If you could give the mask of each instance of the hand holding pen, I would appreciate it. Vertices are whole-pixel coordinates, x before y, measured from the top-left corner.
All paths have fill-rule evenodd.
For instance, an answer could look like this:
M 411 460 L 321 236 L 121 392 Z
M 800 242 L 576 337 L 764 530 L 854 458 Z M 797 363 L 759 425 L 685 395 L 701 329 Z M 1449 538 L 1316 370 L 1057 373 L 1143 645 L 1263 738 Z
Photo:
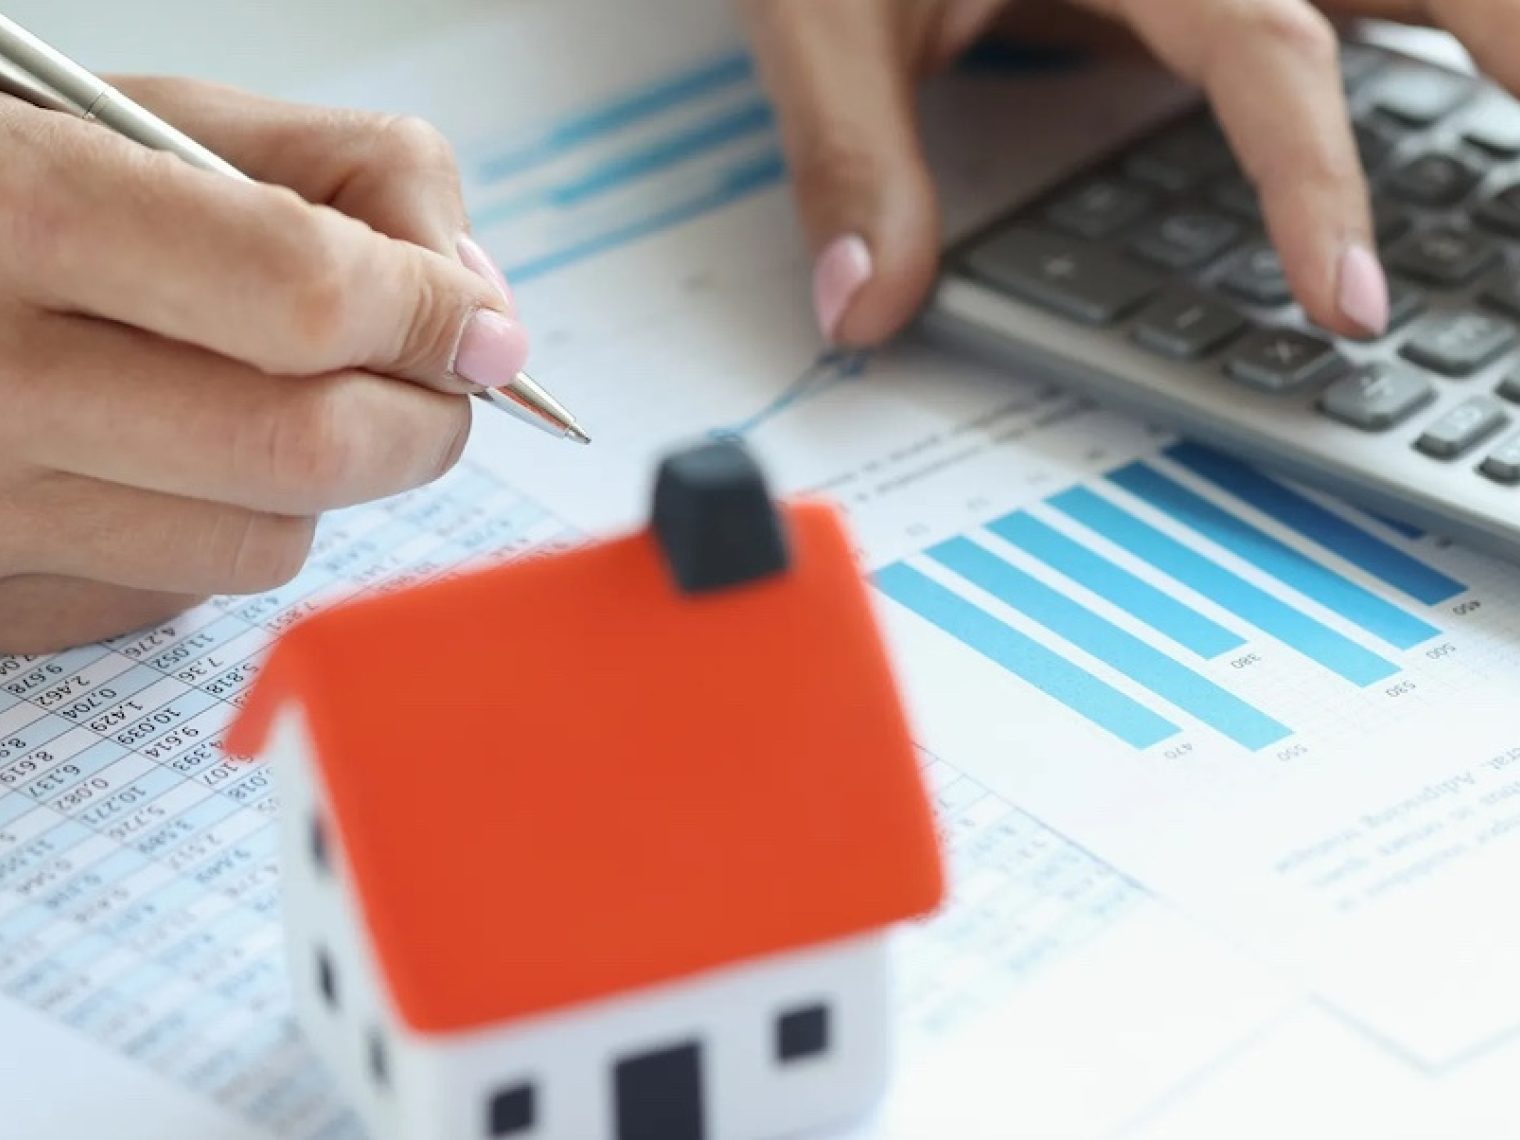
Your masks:
M 183 80 L 122 82 L 125 95 L 100 119 L 140 103 L 260 182 L 213 173 L 80 118 L 71 92 L 31 90 L 13 69 L 0 94 L 0 218 L 7 250 L 0 263 L 0 600 L 0 652 L 44 650 L 116 633 L 176 612 L 203 595 L 267 590 L 293 576 L 305 559 L 319 513 L 415 487 L 445 472 L 460 455 L 471 423 L 466 393 L 480 394 L 572 439 L 579 429 L 520 374 L 528 346 L 503 278 L 469 236 L 451 149 L 434 131 L 414 121 L 293 106 Z

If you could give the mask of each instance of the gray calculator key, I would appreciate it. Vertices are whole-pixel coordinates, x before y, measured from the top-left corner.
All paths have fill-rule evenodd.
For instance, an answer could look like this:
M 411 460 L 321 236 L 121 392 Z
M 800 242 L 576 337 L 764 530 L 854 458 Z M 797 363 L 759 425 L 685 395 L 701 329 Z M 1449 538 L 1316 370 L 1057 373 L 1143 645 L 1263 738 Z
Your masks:
M 1348 364 L 1329 341 L 1294 329 L 1260 329 L 1247 335 L 1231 353 L 1226 363 L 1227 374 L 1237 381 L 1267 392 L 1285 393 L 1337 376 L 1347 369 Z
M 1520 403 L 1520 372 L 1511 372 L 1502 379 L 1495 390 L 1497 395 L 1511 402 Z
M 1499 261 L 1501 253 L 1490 239 L 1472 231 L 1446 226 L 1442 226 L 1415 234 L 1394 248 L 1389 256 L 1390 266 L 1428 284 L 1452 287 L 1466 285 Z
M 1374 198 L 1372 204 L 1372 213 L 1376 239 L 1380 245 L 1385 245 L 1394 241 L 1401 237 L 1410 229 L 1413 220 L 1410 211 L 1393 200 L 1379 196 Z
M 1499 191 L 1481 203 L 1474 213 L 1474 217 L 1483 225 L 1509 237 L 1520 237 L 1520 184 L 1514 184 Z
M 1506 320 L 1475 311 L 1461 311 L 1433 316 L 1417 330 L 1402 350 L 1403 355 L 1414 363 L 1451 377 L 1468 377 L 1514 347 L 1519 339 L 1515 327 Z
M 1488 281 L 1479 295 L 1482 302 L 1513 317 L 1520 318 L 1520 274 L 1507 269 L 1497 274 Z
M 1143 146 L 1130 156 L 1125 165 L 1125 173 L 1130 177 L 1170 192 L 1186 191 L 1206 180 L 1231 169 L 1235 162 L 1227 141 L 1216 123 L 1210 118 L 1195 120 L 1178 126 Z
M 1131 245 L 1132 251 L 1141 258 L 1162 268 L 1177 271 L 1194 269 L 1212 260 L 1234 244 L 1242 234 L 1242 225 L 1220 214 L 1198 210 L 1186 210 L 1167 214 L 1145 229 Z
M 1520 155 L 1520 105 L 1507 96 L 1497 95 L 1484 102 L 1471 113 L 1462 130 L 1463 139 L 1474 146 L 1500 157 L 1511 158 Z
M 1095 239 L 1110 236 L 1149 213 L 1154 203 L 1152 195 L 1140 187 L 1115 179 L 1100 178 L 1084 183 L 1057 199 L 1047 210 L 1045 216 L 1050 223 L 1077 236 Z
M 1414 158 L 1395 169 L 1385 180 L 1384 190 L 1410 203 L 1432 208 L 1453 206 L 1468 196 L 1483 176 L 1479 169 L 1453 155 L 1438 153 L 1428 153 Z
M 1386 160 L 1401 140 L 1401 135 L 1388 120 L 1376 117 L 1354 123 L 1354 136 L 1362 166 L 1367 171 L 1373 171 Z
M 1220 279 L 1220 286 L 1235 296 L 1261 305 L 1276 306 L 1285 304 L 1292 299 L 1292 293 L 1276 250 L 1269 243 L 1255 243 L 1241 252 Z
M 1231 214 L 1250 222 L 1261 222 L 1264 216 L 1257 189 L 1244 174 L 1236 173 L 1218 180 L 1211 189 L 1210 196 L 1214 203 Z
M 1331 384 L 1321 398 L 1320 407 L 1328 416 L 1368 432 L 1384 431 L 1398 425 L 1434 399 L 1436 392 L 1432 382 L 1412 370 L 1388 363 L 1375 363 L 1361 368 Z
M 1415 443 L 1419 450 L 1435 458 L 1452 459 L 1460 456 L 1497 431 L 1506 423 L 1508 418 L 1502 405 L 1491 396 L 1479 395 L 1470 398 L 1450 409 L 1430 425 Z
M 1197 359 L 1215 350 L 1241 333 L 1246 325 L 1245 320 L 1228 305 L 1191 290 L 1177 289 L 1165 295 L 1143 311 L 1137 319 L 1133 338 L 1141 345 L 1154 351 L 1179 359 Z
M 1520 483 L 1520 432 L 1506 438 L 1484 459 L 1479 468 L 1482 473 L 1497 482 L 1508 484 Z
M 1144 303 L 1161 285 L 1158 277 L 1126 261 L 1122 256 L 1091 243 L 1025 225 L 1017 225 L 998 233 L 972 250 L 966 260 L 968 268 L 991 283 L 1037 305 L 1086 323 L 1097 325 L 1112 323 Z
M 1429 126 L 1464 104 L 1475 91 L 1475 82 L 1467 77 L 1409 61 L 1387 70 L 1377 81 L 1375 103 L 1378 110 L 1408 124 L 1419 127 Z
M 1358 44 L 1343 44 L 1340 53 L 1340 67 L 1345 88 L 1348 92 L 1354 91 L 1385 66 L 1388 58 L 1378 49 Z

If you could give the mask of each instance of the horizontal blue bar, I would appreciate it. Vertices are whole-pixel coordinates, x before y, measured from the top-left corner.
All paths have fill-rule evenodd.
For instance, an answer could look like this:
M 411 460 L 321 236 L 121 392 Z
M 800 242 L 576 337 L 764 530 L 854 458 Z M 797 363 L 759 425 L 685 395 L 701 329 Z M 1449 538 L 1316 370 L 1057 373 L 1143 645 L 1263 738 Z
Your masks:
M 1426 605 L 1437 605 L 1464 592 L 1467 587 L 1309 499 L 1232 458 L 1186 441 L 1167 450 L 1167 456 L 1319 545 L 1339 555 L 1379 579 Z
M 1159 531 L 1088 488 L 1078 487 L 1050 498 L 1048 503 L 1297 651 L 1361 687 L 1372 684 L 1399 672 L 1395 665 Z
M 488 182 L 510 177 L 534 166 L 552 161 L 568 150 L 612 134 L 691 101 L 753 79 L 754 66 L 748 55 L 740 51 L 709 61 L 635 91 L 607 105 L 568 118 L 512 150 L 482 162 L 478 168 L 480 178 Z
M 682 202 L 570 244 L 557 250 L 506 267 L 506 274 L 513 283 L 525 282 L 565 268 L 580 261 L 688 222 L 781 183 L 785 179 L 786 168 L 779 150 L 772 150 L 721 172 L 710 188 Z
M 1401 649 L 1411 648 L 1439 635 L 1439 629 L 1369 591 L 1143 463 L 1136 462 L 1109 473 L 1109 480 L 1222 546 L 1268 574 L 1332 610 L 1381 639 Z
M 774 113 L 768 103 L 758 100 L 736 108 L 608 160 L 575 179 L 549 190 L 548 201 L 556 207 L 566 208 L 682 163 L 751 135 L 770 130 L 774 124 Z
M 966 538 L 955 538 L 931 547 L 929 556 L 1084 651 L 1248 749 L 1260 750 L 1291 734 L 1285 726 L 1179 662 Z
M 1244 646 L 1244 639 L 1154 586 L 1021 510 L 987 524 L 990 531 L 1103 597 L 1178 644 L 1203 657 L 1212 658 Z
M 884 593 L 950 635 L 1136 749 L 1145 749 L 1178 733 L 1178 727 L 1081 668 L 1073 664 L 913 568 L 897 562 L 876 573 L 874 583 Z
M 1373 518 L 1402 536 L 1412 540 L 1416 540 L 1424 537 L 1425 532 L 1417 527 L 1394 518 L 1378 513 L 1370 513 Z

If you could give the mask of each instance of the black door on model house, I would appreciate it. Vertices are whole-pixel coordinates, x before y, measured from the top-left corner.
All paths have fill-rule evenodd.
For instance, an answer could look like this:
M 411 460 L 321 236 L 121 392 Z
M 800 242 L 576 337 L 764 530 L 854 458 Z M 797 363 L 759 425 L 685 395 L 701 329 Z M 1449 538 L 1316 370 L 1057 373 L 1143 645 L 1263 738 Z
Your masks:
M 618 1062 L 614 1069 L 617 1127 L 617 1140 L 706 1140 L 701 1067 L 701 1048 L 697 1042 L 689 1043 L 631 1056 Z

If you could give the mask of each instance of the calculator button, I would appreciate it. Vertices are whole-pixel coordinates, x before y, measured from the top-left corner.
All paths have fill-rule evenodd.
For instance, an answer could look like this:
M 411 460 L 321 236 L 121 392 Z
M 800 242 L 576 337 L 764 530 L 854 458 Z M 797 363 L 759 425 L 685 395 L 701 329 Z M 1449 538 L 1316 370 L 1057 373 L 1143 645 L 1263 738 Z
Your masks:
M 1482 171 L 1452 155 L 1434 153 L 1419 156 L 1400 166 L 1389 175 L 1384 185 L 1385 191 L 1409 202 L 1426 207 L 1448 207 L 1457 204 L 1473 190 L 1482 176 Z
M 1364 170 L 1372 171 L 1382 164 L 1394 150 L 1400 140 L 1399 134 L 1386 122 L 1377 118 L 1358 122 L 1354 126 L 1354 134 L 1359 156 Z
M 1436 393 L 1432 382 L 1412 370 L 1388 363 L 1376 363 L 1359 369 L 1331 384 L 1321 398 L 1320 407 L 1329 416 L 1357 428 L 1371 432 L 1387 430 L 1401 423 L 1433 400 Z
M 1520 105 L 1508 97 L 1496 96 L 1481 104 L 1468 119 L 1463 129 L 1463 137 L 1468 143 L 1499 157 L 1510 158 L 1520 155 Z
M 1451 459 L 1460 456 L 1502 427 L 1508 420 L 1502 405 L 1491 396 L 1481 395 L 1469 398 L 1446 412 L 1427 428 L 1415 443 L 1418 449 L 1434 458 Z
M 1515 346 L 1518 337 L 1515 328 L 1505 320 L 1474 311 L 1468 311 L 1431 317 L 1405 345 L 1401 353 L 1414 363 L 1451 377 L 1469 376 Z
M 1512 372 L 1502 379 L 1496 389 L 1496 394 L 1505 399 L 1512 402 L 1520 403 L 1520 373 Z
M 1161 285 L 1157 277 L 1104 248 L 1022 224 L 1000 232 L 971 251 L 966 260 L 968 268 L 991 283 L 1040 306 L 1085 323 L 1100 325 L 1111 323 L 1144 303 Z
M 1348 92 L 1356 89 L 1384 67 L 1387 61 L 1383 53 L 1375 48 L 1360 44 L 1342 44 L 1340 51 L 1340 67 L 1345 88 Z
M 1467 77 L 1417 63 L 1410 62 L 1389 69 L 1377 82 L 1375 105 L 1380 111 L 1412 126 L 1426 127 L 1443 118 L 1467 101 L 1475 90 L 1475 83 Z
M 1176 271 L 1193 269 L 1210 261 L 1230 247 L 1238 240 L 1242 232 L 1240 224 L 1224 216 L 1204 211 L 1182 211 L 1166 215 L 1136 238 L 1131 248 L 1136 255 L 1160 267 Z
M 1511 237 L 1520 237 L 1520 183 L 1505 188 L 1482 202 L 1474 213 L 1475 219 L 1485 226 Z
M 1276 393 L 1288 392 L 1338 375 L 1346 370 L 1348 364 L 1329 341 L 1294 329 L 1260 329 L 1247 335 L 1231 354 L 1226 363 L 1226 371 L 1235 380 L 1261 390 Z
M 1125 173 L 1130 177 L 1170 192 L 1182 192 L 1232 168 L 1235 160 L 1227 141 L 1214 121 L 1210 119 L 1190 122 L 1175 128 L 1137 150 L 1126 162 Z
M 1220 286 L 1232 294 L 1245 300 L 1263 305 L 1275 306 L 1285 304 L 1293 297 L 1277 252 L 1270 244 L 1256 243 L 1249 247 L 1238 257 L 1220 280 Z
M 1511 316 L 1520 318 L 1520 273 L 1506 269 L 1490 279 L 1481 292 L 1480 299 L 1483 303 Z
M 1141 313 L 1137 320 L 1134 339 L 1144 347 L 1165 355 L 1181 359 L 1194 359 L 1204 356 L 1240 334 L 1246 326 L 1245 320 L 1228 305 L 1191 290 L 1179 289 L 1168 293 Z
M 1484 459 L 1479 468 L 1482 473 L 1497 482 L 1508 484 L 1520 483 L 1520 433 L 1516 433 L 1504 440 Z
M 1482 235 L 1471 231 L 1449 227 L 1440 227 L 1416 234 L 1396 247 L 1389 256 L 1391 266 L 1421 281 L 1438 286 L 1458 286 L 1467 284 L 1498 261 L 1501 255 L 1494 243 Z
M 1412 216 L 1406 208 L 1387 198 L 1375 197 L 1372 203 L 1372 211 L 1375 235 L 1380 246 L 1391 243 L 1404 235 L 1412 226 Z
M 1095 239 L 1107 237 L 1136 221 L 1151 210 L 1153 203 L 1151 194 L 1136 186 L 1115 179 L 1098 179 L 1086 183 L 1061 197 L 1048 208 L 1045 216 L 1050 223 L 1077 236 Z
M 1214 203 L 1231 214 L 1250 222 L 1261 222 L 1264 216 L 1256 188 L 1244 174 L 1237 173 L 1219 180 L 1212 188 L 1210 196 Z

